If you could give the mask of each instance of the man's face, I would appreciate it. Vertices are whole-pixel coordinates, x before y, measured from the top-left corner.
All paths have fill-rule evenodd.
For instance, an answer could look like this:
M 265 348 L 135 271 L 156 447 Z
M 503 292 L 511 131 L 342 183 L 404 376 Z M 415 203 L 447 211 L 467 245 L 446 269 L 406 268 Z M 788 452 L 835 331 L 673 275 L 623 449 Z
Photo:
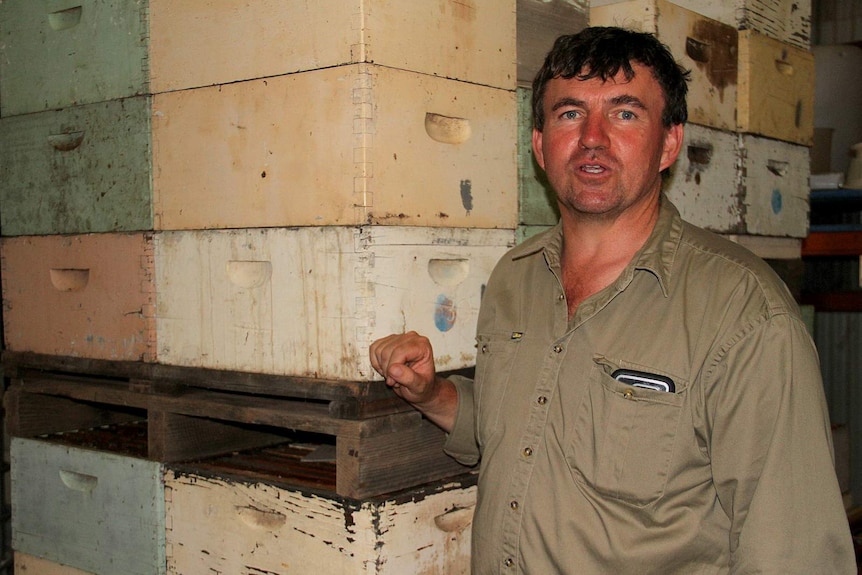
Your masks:
M 542 131 L 533 130 L 533 147 L 538 163 L 546 172 L 549 180 L 557 194 L 562 210 L 595 217 L 616 217 L 631 206 L 657 201 L 661 187 L 661 171 L 672 164 L 680 149 L 683 133 L 682 126 L 663 127 L 661 118 L 664 107 L 664 97 L 660 86 L 647 67 L 633 63 L 635 74 L 630 82 L 621 73 L 605 82 L 598 78 L 586 80 L 554 78 L 547 84 L 543 102 L 546 120 Z

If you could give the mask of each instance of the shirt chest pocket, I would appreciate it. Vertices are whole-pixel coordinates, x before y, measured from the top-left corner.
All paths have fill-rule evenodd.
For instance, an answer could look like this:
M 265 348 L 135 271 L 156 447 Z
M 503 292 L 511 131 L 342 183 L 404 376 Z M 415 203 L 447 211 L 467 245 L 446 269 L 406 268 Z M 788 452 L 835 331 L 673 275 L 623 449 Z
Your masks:
M 602 495 L 622 500 L 637 506 L 644 506 L 661 497 L 666 485 L 680 424 L 686 385 L 678 380 L 676 393 L 639 388 L 618 381 L 609 375 L 614 368 L 596 362 L 591 371 L 588 388 L 570 423 L 566 451 L 567 461 L 576 479 Z
M 521 341 L 519 332 L 501 333 L 479 334 L 477 338 L 477 346 L 478 350 L 476 370 L 475 389 L 477 396 L 477 435 L 480 445 L 484 445 L 491 436 L 501 431 L 500 427 L 504 422 L 501 418 L 506 393 L 509 388 L 512 369 Z

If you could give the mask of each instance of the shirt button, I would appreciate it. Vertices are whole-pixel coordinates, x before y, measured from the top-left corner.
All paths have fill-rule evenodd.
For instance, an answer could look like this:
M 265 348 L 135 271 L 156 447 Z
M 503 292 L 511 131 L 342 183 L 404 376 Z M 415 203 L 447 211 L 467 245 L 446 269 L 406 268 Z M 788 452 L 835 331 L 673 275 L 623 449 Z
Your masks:
M 529 457 L 533 454 L 533 450 L 529 447 L 525 447 L 523 451 L 524 456 Z
M 484 354 L 485 352 L 486 354 L 488 350 L 488 346 L 487 345 L 483 345 L 481 348 L 481 352 Z
M 624 398 L 627 399 L 632 399 L 634 394 L 633 393 L 631 390 L 626 390 L 623 394 Z
M 516 510 L 519 508 L 519 504 L 518 501 L 514 500 L 510 502 L 510 507 L 512 510 Z
M 504 562 L 504 566 L 507 567 L 511 567 L 514 563 L 513 559 L 511 558 L 507 558 Z
M 563 347 L 559 345 L 555 345 L 553 348 L 553 351 L 558 354 L 562 352 L 563 351 Z
M 559 301 L 564 301 L 565 299 L 565 294 L 561 293 L 558 297 Z
M 548 401 L 546 396 L 540 396 L 537 400 L 538 404 L 541 405 L 545 405 L 547 402 Z

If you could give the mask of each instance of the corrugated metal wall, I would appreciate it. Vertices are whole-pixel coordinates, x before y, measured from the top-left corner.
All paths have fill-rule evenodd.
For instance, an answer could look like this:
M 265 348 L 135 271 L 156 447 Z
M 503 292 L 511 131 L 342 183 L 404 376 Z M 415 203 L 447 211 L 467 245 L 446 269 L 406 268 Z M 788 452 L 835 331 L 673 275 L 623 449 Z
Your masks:
M 852 312 L 818 312 L 815 316 L 814 337 L 821 359 L 821 366 L 832 422 L 836 424 L 847 424 L 851 440 L 850 450 L 851 487 L 854 503 L 862 502 L 862 430 L 862 360 L 862 313 Z

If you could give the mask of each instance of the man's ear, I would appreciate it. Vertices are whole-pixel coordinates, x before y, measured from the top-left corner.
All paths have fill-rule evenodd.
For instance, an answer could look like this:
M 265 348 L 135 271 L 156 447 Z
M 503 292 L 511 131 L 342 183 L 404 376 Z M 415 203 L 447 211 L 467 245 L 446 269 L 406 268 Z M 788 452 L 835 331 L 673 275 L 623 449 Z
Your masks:
M 665 134 L 661 162 L 661 171 L 671 166 L 675 161 L 682 147 L 684 135 L 684 128 L 682 124 L 673 124 L 671 127 L 665 130 Z
M 532 133 L 532 148 L 534 156 L 539 166 L 544 170 L 545 168 L 542 147 L 542 132 L 535 128 L 533 128 Z

